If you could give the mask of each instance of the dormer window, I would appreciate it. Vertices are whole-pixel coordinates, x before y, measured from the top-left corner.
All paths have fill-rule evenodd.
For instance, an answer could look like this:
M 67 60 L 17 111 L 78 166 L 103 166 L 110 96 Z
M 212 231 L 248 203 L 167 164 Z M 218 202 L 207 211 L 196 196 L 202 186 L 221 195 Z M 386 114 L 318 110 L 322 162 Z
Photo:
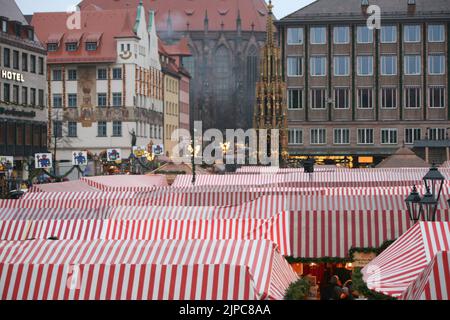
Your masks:
M 58 50 L 58 44 L 56 43 L 48 43 L 47 46 L 47 51 L 50 52 L 54 52 Z
M 21 29 L 21 24 L 17 23 L 15 23 L 14 28 L 14 33 L 17 37 L 21 37 L 21 33 L 22 27 Z
M 1 20 L 1 30 L 3 33 L 7 33 L 8 29 L 8 22 L 5 20 Z
M 95 42 L 87 42 L 86 45 L 86 50 L 89 51 L 96 51 L 97 49 L 97 43 Z
M 77 43 L 66 43 L 66 51 L 71 52 L 77 51 Z
M 30 28 L 27 30 L 27 38 L 32 41 L 34 40 L 34 30 Z
M 414 0 L 408 0 L 408 5 L 416 5 L 416 1 Z

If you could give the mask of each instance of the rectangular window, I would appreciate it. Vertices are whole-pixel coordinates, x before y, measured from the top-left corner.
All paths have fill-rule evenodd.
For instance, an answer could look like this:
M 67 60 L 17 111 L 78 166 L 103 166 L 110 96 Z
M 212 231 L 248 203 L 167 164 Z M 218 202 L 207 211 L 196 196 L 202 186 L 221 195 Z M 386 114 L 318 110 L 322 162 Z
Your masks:
M 445 29 L 444 25 L 440 24 L 435 24 L 433 25 L 428 25 L 428 41 L 431 42 L 444 42 L 445 40 Z
M 73 52 L 77 50 L 77 43 L 67 43 L 66 46 L 66 51 L 71 52 Z
M 4 48 L 3 53 L 3 66 L 9 68 L 10 68 L 10 49 L 8 48 Z
M 371 88 L 362 88 L 358 89 L 358 108 L 367 109 L 372 109 L 373 107 L 373 92 Z
M 310 43 L 313 44 L 326 44 L 326 28 L 324 27 L 311 27 L 310 32 L 310 36 L 311 40 Z
M 13 103 L 18 104 L 19 104 L 19 86 L 17 85 L 13 85 L 13 92 L 12 97 Z
M 77 122 L 68 122 L 68 137 L 77 137 Z
M 335 26 L 334 29 L 333 33 L 334 35 L 334 43 L 337 44 L 345 44 L 349 43 L 349 27 L 347 26 Z
M 358 129 L 358 144 L 374 144 L 374 133 L 373 129 L 369 129 L 365 128 L 363 129 Z
M 30 104 L 34 106 L 36 105 L 36 90 L 35 88 L 31 88 L 30 91 Z
M 334 144 L 341 145 L 346 144 L 350 144 L 350 130 L 345 128 L 343 129 L 334 129 Z
M 365 26 L 358 26 L 357 29 L 357 42 L 360 44 L 364 44 L 373 43 L 373 30 L 370 29 Z
M 338 109 L 348 109 L 349 107 L 349 88 L 336 88 L 335 91 L 335 108 Z
M 98 134 L 97 132 L 98 137 L 107 137 L 107 123 L 103 121 L 99 121 L 97 127 L 97 128 Z
M 38 63 L 39 74 L 42 75 L 44 74 L 44 58 L 40 57 L 39 56 Z
M 53 137 L 60 138 L 62 137 L 62 122 L 60 121 L 53 121 Z
M 113 93 L 112 95 L 113 101 L 113 105 L 114 107 L 118 107 L 122 106 L 122 93 Z
M 95 42 L 87 42 L 86 45 L 86 51 L 96 51 L 97 49 L 97 43 Z
M 76 81 L 77 79 L 77 70 L 75 69 L 71 69 L 69 70 L 68 71 L 68 81 Z
M 438 86 L 436 87 L 430 87 L 429 90 L 429 104 L 430 108 L 445 108 L 445 88 L 443 85 L 442 87 Z
M 421 106 L 421 88 L 419 87 L 407 87 L 409 88 L 405 88 L 405 107 L 408 108 L 420 108 Z
M 358 56 L 357 59 L 357 65 L 358 75 L 361 76 L 372 76 L 373 74 L 373 57 L 371 56 Z
M 381 89 L 382 103 L 382 108 L 386 108 L 390 109 L 397 108 L 397 89 L 395 88 L 383 88 Z
M 381 129 L 381 144 L 392 144 L 390 145 L 398 144 L 398 133 L 397 129 Z
M 303 131 L 300 129 L 289 129 L 288 132 L 288 144 L 293 145 L 303 144 Z
M 320 128 L 316 128 L 318 129 L 311 129 L 310 134 L 310 143 L 311 145 L 326 144 L 326 129 Z
M 406 128 L 405 131 L 405 144 L 414 144 L 416 140 L 417 141 L 420 141 L 421 139 L 421 129 L 419 128 Z
M 28 54 L 23 52 L 22 55 L 22 71 L 28 71 Z
M 54 69 L 52 72 L 53 76 L 53 81 L 62 81 L 62 70 L 58 69 Z
M 334 75 L 337 76 L 347 76 L 349 75 L 349 71 L 350 57 L 348 56 L 334 56 Z
M 397 56 L 395 55 L 382 55 L 381 58 L 381 75 L 388 76 L 396 75 L 397 73 Z
M 429 74 L 432 75 L 441 75 L 445 74 L 445 56 L 442 54 L 430 54 L 428 58 L 428 66 Z
M 21 103 L 25 105 L 28 105 L 28 88 L 26 87 L 22 87 L 22 98 Z
M 14 69 L 19 70 L 19 51 L 13 50 L 13 67 Z
M 68 94 L 68 107 L 73 108 L 77 108 L 77 94 Z
M 291 56 L 292 57 L 287 57 L 287 66 L 288 76 L 301 76 L 302 74 L 302 58 L 298 56 L 295 57 Z
M 113 79 L 116 80 L 121 80 L 122 78 L 122 68 L 114 68 L 113 71 Z
M 314 76 L 325 76 L 326 74 L 326 57 L 324 56 L 312 56 L 310 59 L 310 63 L 311 75 Z
M 10 84 L 8 83 L 4 83 L 3 86 L 3 100 L 6 102 L 10 102 L 11 100 L 11 93 Z
M 405 25 L 404 28 L 404 41 L 408 43 L 416 43 L 421 41 L 421 29 L 420 25 Z
M 397 42 L 397 27 L 392 25 L 390 26 L 382 26 L 381 31 L 381 42 L 384 43 L 393 43 Z
M 116 137 L 121 137 L 122 135 L 122 122 L 120 121 L 113 121 L 113 136 Z
M 431 140 L 437 141 L 444 140 L 445 138 L 445 129 L 443 128 L 430 128 L 428 132 L 430 141 Z
M 5 33 L 9 32 L 8 31 L 8 25 L 7 21 L 3 20 L 1 22 L 1 31 Z
M 314 109 L 325 109 L 326 107 L 326 90 L 324 89 L 311 89 L 311 108 Z
M 34 55 L 30 55 L 30 72 L 32 73 L 36 73 L 36 56 Z
M 287 31 L 287 37 L 288 45 L 294 45 L 303 44 L 303 36 L 304 36 L 303 32 L 303 28 L 288 28 Z
M 47 46 L 47 51 L 50 52 L 56 52 L 58 49 L 58 44 L 56 43 L 48 43 Z
M 107 70 L 106 68 L 102 68 L 97 70 L 97 76 L 98 80 L 107 80 Z
M 53 94 L 53 108 L 61 108 L 62 106 L 62 95 L 60 94 Z
M 44 102 L 44 91 L 43 89 L 39 89 L 38 94 L 38 98 L 39 106 L 43 106 L 45 105 Z
M 98 103 L 96 104 L 100 107 L 106 107 L 107 105 L 107 94 L 105 93 L 98 93 L 97 97 Z
M 408 75 L 420 75 L 421 73 L 421 56 L 419 55 L 405 55 L 404 58 L 404 64 L 405 74 Z
M 303 108 L 303 90 L 301 89 L 288 89 L 288 109 L 292 110 L 301 109 Z

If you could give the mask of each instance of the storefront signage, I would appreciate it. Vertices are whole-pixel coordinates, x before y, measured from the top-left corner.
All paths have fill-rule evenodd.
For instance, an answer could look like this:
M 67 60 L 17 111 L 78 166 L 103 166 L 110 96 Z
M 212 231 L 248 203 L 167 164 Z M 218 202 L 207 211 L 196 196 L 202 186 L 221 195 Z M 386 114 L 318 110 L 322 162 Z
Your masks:
M 13 168 L 14 164 L 14 158 L 10 156 L 0 156 L 0 171 L 2 171 L 2 172 L 7 170 L 11 170 Z
M 72 154 L 72 165 L 79 166 L 83 165 L 84 166 L 88 164 L 88 159 L 87 152 L 85 151 L 74 151 Z
M 40 169 L 47 169 L 52 168 L 52 154 L 50 153 L 37 153 L 39 154 L 35 154 L 35 168 Z
M 0 115 L 10 116 L 21 117 L 25 117 L 32 118 L 36 117 L 36 112 L 34 111 L 26 111 L 10 109 L 7 109 L 3 107 L 0 107 Z
M 110 162 L 121 161 L 122 159 L 121 149 L 108 149 L 107 152 L 107 160 Z
M 25 76 L 21 73 L 1 69 L 0 75 L 2 79 L 11 80 L 18 82 L 25 82 L 24 77 Z
M 363 268 L 364 267 L 376 257 L 378 255 L 374 252 L 354 252 L 353 257 L 353 267 L 359 268 Z

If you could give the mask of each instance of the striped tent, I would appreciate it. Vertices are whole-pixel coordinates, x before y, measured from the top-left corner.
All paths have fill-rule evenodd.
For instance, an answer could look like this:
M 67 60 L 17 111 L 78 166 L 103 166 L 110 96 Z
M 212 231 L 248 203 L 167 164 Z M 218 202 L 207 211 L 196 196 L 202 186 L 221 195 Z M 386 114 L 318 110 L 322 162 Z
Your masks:
M 97 240 L 101 238 L 103 228 L 106 222 L 103 220 L 90 220 L 75 219 L 71 220 L 41 220 L 31 221 L 27 235 L 27 239 L 48 239 L 52 237 L 62 240 Z
M 450 251 L 450 222 L 420 222 L 415 225 L 398 239 L 397 241 L 371 262 L 362 270 L 363 277 L 370 289 L 389 295 L 396 297 L 400 297 L 427 267 L 439 251 Z
M 30 221 L 24 220 L 0 220 L 0 241 L 5 241 L 26 240 L 27 236 L 30 226 Z
M 433 259 L 417 278 L 408 288 L 406 292 L 402 295 L 400 299 L 405 300 L 450 300 L 450 255 L 449 251 L 441 251 L 436 253 L 435 257 Z
M 84 177 L 80 179 L 85 182 L 90 186 L 104 191 L 118 191 L 122 192 L 127 191 L 140 191 L 145 192 L 152 191 L 156 187 L 161 187 L 168 186 L 167 180 L 164 175 L 114 175 L 110 176 L 106 176 Z
M 58 183 L 42 184 L 37 184 L 30 188 L 29 193 L 40 192 L 63 192 L 61 193 L 70 192 L 84 192 L 99 191 L 99 190 L 91 186 L 85 182 L 81 180 L 77 180 L 75 181 L 71 181 Z
M 14 242 L 0 242 L 0 299 L 5 300 L 237 300 L 282 299 L 286 288 L 298 278 L 291 268 L 278 252 L 275 245 L 269 241 L 176 241 L 172 240 L 150 241 L 49 241 L 42 240 L 38 241 Z
M 5 220 L 69 220 L 80 219 L 84 220 L 95 219 L 102 219 L 106 218 L 105 214 L 106 210 L 94 209 L 89 209 L 85 210 L 81 209 L 52 208 L 53 209 L 45 208 L 33 208 L 29 209 L 17 208 L 5 208 L 0 211 L 0 221 Z

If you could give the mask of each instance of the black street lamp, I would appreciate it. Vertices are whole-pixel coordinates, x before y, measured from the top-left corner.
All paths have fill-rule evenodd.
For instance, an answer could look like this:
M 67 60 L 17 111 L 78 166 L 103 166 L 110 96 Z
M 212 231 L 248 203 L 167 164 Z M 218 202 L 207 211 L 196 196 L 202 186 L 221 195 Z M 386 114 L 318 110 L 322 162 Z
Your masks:
M 414 223 L 420 220 L 421 213 L 422 213 L 421 209 L 421 205 L 420 203 L 422 199 L 417 191 L 417 190 L 416 186 L 414 186 L 412 191 L 409 196 L 405 199 L 405 201 L 410 218 Z
M 427 187 L 427 191 L 423 198 L 421 199 L 420 204 L 420 212 L 422 212 L 418 215 L 423 215 L 426 221 L 435 221 L 437 208 L 438 204 L 438 201 L 428 188 Z
M 426 189 L 428 191 L 433 195 L 437 202 L 439 202 L 445 178 L 439 171 L 437 167 L 433 164 L 432 169 L 431 167 L 429 171 L 423 178 Z

